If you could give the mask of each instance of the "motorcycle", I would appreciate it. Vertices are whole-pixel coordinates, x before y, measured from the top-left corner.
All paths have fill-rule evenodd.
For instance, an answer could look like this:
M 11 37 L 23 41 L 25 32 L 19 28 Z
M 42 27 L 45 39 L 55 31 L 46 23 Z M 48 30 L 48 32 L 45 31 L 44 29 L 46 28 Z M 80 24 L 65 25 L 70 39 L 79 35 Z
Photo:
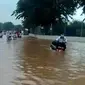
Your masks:
M 4 37 L 3 36 L 2 32 L 1 34 L 0 32 L 0 38 Z
M 12 40 L 11 36 L 7 36 L 7 40 L 10 41 L 8 40 Z
M 18 38 L 21 38 L 23 36 L 19 35 Z
M 55 50 L 60 52 L 61 51 L 65 51 L 65 48 L 63 46 L 59 46 L 56 48 L 57 49 Z
M 57 45 L 57 46 L 52 44 L 51 46 L 50 44 L 51 49 L 59 52 L 61 51 L 65 51 L 66 47 L 66 43 L 62 42 L 58 42 Z
M 4 37 L 2 36 L 4 35 L 0 35 L 0 38 Z
M 16 40 L 18 38 L 15 36 L 13 36 L 13 40 Z
M 17 35 L 18 38 L 22 38 L 21 34 L 20 33 L 18 34 Z
M 12 36 L 14 41 L 15 39 L 16 41 L 17 37 L 16 34 L 15 34 Z
M 51 45 L 50 48 L 50 49 L 58 52 L 65 51 L 64 47 L 58 46 L 56 49 L 56 47 Z

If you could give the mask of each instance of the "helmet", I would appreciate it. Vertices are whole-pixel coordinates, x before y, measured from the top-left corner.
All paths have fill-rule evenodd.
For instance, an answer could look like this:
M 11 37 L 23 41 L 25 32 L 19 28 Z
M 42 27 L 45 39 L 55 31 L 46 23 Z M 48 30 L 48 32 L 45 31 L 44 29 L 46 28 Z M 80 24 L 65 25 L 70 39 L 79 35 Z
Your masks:
M 61 38 L 62 38 L 63 40 L 64 36 L 62 33 L 60 37 Z

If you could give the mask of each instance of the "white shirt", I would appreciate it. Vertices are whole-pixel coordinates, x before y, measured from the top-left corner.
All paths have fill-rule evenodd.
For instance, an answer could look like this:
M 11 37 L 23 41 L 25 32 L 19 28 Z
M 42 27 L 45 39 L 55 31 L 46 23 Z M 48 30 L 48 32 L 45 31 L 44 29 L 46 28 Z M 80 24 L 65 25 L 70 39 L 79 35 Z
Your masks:
M 59 41 L 61 39 L 60 36 L 57 38 L 56 37 L 56 41 Z M 65 36 L 64 38 L 64 42 L 68 43 L 67 42 L 67 40 Z

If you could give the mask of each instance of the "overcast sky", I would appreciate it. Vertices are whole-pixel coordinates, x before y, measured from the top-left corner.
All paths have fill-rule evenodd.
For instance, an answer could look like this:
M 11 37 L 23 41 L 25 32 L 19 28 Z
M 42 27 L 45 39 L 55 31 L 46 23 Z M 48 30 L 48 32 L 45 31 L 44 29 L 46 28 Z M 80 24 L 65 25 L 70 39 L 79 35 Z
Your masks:
M 14 23 L 15 24 L 20 24 L 21 21 L 19 20 L 15 20 L 15 17 L 12 17 L 11 15 L 14 10 L 15 10 L 16 6 L 16 4 L 18 0 L 0 0 L 0 22 L 5 22 L 10 21 Z
M 74 19 L 82 21 L 85 17 L 85 15 L 82 15 L 81 17 L 82 9 L 81 7 L 80 10 L 79 8 L 76 12 L 76 15 L 73 16 Z
M 15 17 L 10 15 L 13 14 L 11 13 L 15 10 L 16 6 L 16 4 L 18 0 L 0 0 L 0 22 L 5 22 L 10 21 L 14 23 L 15 24 L 20 24 L 22 22 L 19 20 L 15 20 Z M 80 16 L 80 15 L 82 11 L 83 10 L 79 9 L 76 14 L 73 18 L 77 20 L 83 20 L 84 16 Z

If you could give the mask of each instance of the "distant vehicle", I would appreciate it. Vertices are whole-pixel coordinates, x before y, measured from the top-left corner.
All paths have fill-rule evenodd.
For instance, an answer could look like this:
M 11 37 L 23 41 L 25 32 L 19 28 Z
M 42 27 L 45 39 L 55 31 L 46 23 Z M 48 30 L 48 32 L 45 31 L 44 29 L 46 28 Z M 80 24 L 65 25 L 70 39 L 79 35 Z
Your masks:
M 4 37 L 3 36 L 3 34 L 1 30 L 0 32 L 0 38 Z
M 17 39 L 17 35 L 15 31 L 12 33 L 12 37 L 14 41 L 15 40 Z
M 11 36 L 9 36 L 8 35 L 7 40 L 12 40 Z
M 7 35 L 7 40 L 12 40 L 12 36 L 10 32 L 8 32 Z
M 4 37 L 2 36 L 4 35 L 0 35 L 0 38 Z
M 16 32 L 17 36 L 17 38 L 22 38 L 22 36 L 20 32 Z
M 16 34 L 13 34 L 12 38 L 13 36 L 13 40 L 16 40 L 17 38 Z

